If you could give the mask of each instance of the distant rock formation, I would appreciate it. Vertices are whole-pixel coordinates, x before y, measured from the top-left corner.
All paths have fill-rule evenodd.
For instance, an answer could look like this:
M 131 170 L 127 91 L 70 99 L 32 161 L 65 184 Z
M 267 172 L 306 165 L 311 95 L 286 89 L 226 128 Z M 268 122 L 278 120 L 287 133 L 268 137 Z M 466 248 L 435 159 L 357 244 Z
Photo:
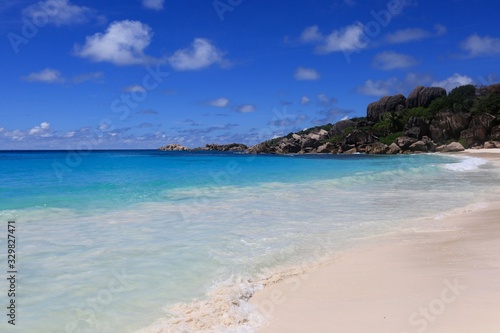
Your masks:
M 412 91 L 406 100 L 406 108 L 424 107 L 428 107 L 433 100 L 442 96 L 446 96 L 446 91 L 444 88 L 436 87 L 428 87 L 418 86 Z
M 382 115 L 387 112 L 397 112 L 402 110 L 406 105 L 406 98 L 402 94 L 398 94 L 398 95 L 382 97 L 379 101 L 370 103 L 367 108 L 367 120 L 370 121 L 375 122 L 379 121 Z
M 243 151 L 253 154 L 340 154 L 364 153 L 369 154 L 400 154 L 430 152 L 450 152 L 461 151 L 468 147 L 500 148 L 500 83 L 486 87 L 463 86 L 453 90 L 448 96 L 445 89 L 437 87 L 416 87 L 406 99 L 403 95 L 386 96 L 368 105 L 366 118 L 355 118 L 315 127 L 263 142 L 250 147 L 236 143 L 223 145 L 215 144 L 208 144 L 204 147 L 191 149 L 174 143 L 161 148 L 159 150 L 198 150 L 221 151 Z M 443 97 L 430 108 L 432 101 Z M 391 117 L 382 117 L 387 112 L 391 112 Z
M 179 144 L 175 144 L 169 144 L 163 147 L 161 147 L 157 150 L 164 151 L 185 151 L 190 150 L 190 149 L 186 147 Z
M 198 151 L 202 150 L 211 151 L 246 151 L 248 148 L 248 146 L 243 144 L 238 143 L 224 144 L 208 144 L 204 147 L 190 148 L 175 143 L 173 144 L 169 144 L 163 147 L 158 148 L 158 150 L 165 151 Z

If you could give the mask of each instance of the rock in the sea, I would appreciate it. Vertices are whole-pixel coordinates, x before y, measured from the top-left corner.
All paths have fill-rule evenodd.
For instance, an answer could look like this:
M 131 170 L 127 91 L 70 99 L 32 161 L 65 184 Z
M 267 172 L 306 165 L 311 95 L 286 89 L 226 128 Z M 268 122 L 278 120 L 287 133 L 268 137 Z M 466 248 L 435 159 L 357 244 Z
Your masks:
M 446 89 L 439 87 L 428 87 L 418 86 L 412 91 L 406 100 L 406 106 L 408 109 L 418 107 L 428 107 L 433 100 L 442 96 L 446 96 Z
M 387 112 L 397 112 L 402 110 L 405 106 L 406 102 L 406 98 L 401 94 L 391 96 L 386 96 L 382 97 L 379 101 L 370 103 L 367 108 L 367 120 L 370 121 L 375 122 L 379 121 L 382 115 Z
M 163 147 L 160 147 L 159 150 L 164 151 L 183 151 L 190 150 L 190 149 L 186 147 L 179 144 L 175 144 L 169 144 Z
M 357 149 L 356 148 L 352 148 L 348 150 L 343 153 L 344 154 L 353 154 L 357 153 Z
M 389 146 L 389 151 L 388 149 L 387 154 L 399 154 L 401 152 L 401 148 L 395 143 L 391 143 Z
M 430 125 L 430 137 L 436 142 L 445 142 L 451 139 L 458 140 L 460 137 L 461 132 L 469 127 L 471 116 L 467 113 L 457 113 L 443 112 L 437 114 L 431 122 Z

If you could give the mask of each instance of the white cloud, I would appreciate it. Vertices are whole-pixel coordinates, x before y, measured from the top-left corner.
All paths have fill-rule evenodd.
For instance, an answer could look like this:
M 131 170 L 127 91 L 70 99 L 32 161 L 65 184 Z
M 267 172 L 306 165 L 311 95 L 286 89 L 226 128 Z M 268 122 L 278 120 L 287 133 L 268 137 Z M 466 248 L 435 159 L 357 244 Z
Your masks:
M 23 78 L 25 80 L 31 82 L 57 83 L 63 83 L 64 79 L 61 74 L 60 71 L 53 69 L 47 68 L 39 72 L 34 72 Z
M 189 48 L 178 50 L 170 57 L 168 59 L 171 66 L 175 69 L 180 71 L 189 70 L 197 70 L 205 68 L 215 64 L 221 64 L 224 62 L 223 57 L 223 53 L 212 44 L 209 40 L 201 38 L 196 38 Z
M 86 73 L 78 75 L 72 78 L 72 82 L 78 84 L 78 83 L 82 83 L 88 81 L 100 81 L 102 80 L 104 76 L 102 72 L 92 72 L 90 73 Z
M 143 0 L 142 3 L 144 7 L 149 9 L 156 10 L 163 10 L 164 0 Z
M 311 99 L 307 96 L 305 95 L 301 97 L 300 104 L 302 105 L 306 105 L 310 103 L 311 101 Z
M 251 104 L 242 104 L 244 105 L 240 105 L 235 108 L 235 111 L 241 113 L 247 113 L 254 112 L 256 109 L 255 105 Z
M 420 40 L 428 38 L 433 37 L 444 35 L 447 31 L 446 27 L 437 23 L 434 27 L 435 31 L 434 32 L 425 30 L 420 28 L 411 28 L 399 30 L 393 33 L 388 34 L 386 37 L 386 41 L 389 43 L 394 43 L 394 44 Z
M 453 75 L 441 81 L 434 82 L 433 81 L 432 86 L 445 88 L 448 92 L 459 86 L 471 84 L 473 84 L 474 80 L 469 77 L 458 73 L 454 73 Z
M 228 100 L 230 99 L 224 98 L 222 98 L 224 97 L 213 100 L 207 101 L 206 104 L 207 105 L 215 107 L 223 108 L 228 106 L 230 101 Z
M 406 68 L 414 66 L 418 63 L 414 57 L 407 55 L 398 53 L 391 51 L 388 51 L 377 54 L 374 58 L 373 63 L 373 67 L 383 70 L 389 70 L 402 68 Z
M 461 44 L 462 49 L 469 52 L 469 56 L 474 57 L 479 56 L 483 56 L 500 55 L 500 38 L 489 37 L 489 36 L 482 37 L 476 34 L 473 34 L 464 41 Z
M 315 51 L 320 54 L 326 54 L 334 52 L 349 51 L 353 51 L 366 48 L 369 44 L 363 39 L 364 33 L 364 27 L 360 22 L 341 29 L 332 31 L 329 35 L 325 36 L 320 33 L 318 27 L 316 26 L 309 27 L 304 30 L 301 35 L 300 40 L 305 43 L 312 43 L 317 44 Z
M 44 137 L 50 136 L 49 131 L 50 133 L 50 124 L 46 122 L 42 122 L 39 126 L 35 126 L 31 129 L 28 131 L 28 135 L 36 135 Z
M 300 67 L 295 70 L 294 77 L 297 80 L 317 80 L 321 77 L 318 71 L 314 69 L 310 68 L 309 68 Z
M 127 92 L 131 93 L 135 92 L 139 92 L 143 93 L 147 91 L 146 90 L 143 86 L 139 85 L 135 84 L 137 85 L 132 85 L 124 88 L 124 91 Z
M 78 56 L 90 59 L 97 62 L 110 62 L 117 65 L 125 65 L 144 64 L 152 59 L 144 55 L 144 50 L 149 46 L 153 34 L 151 28 L 147 25 L 137 21 L 123 20 L 125 21 L 116 21 L 110 24 L 105 33 L 97 33 L 86 38 L 86 42 L 83 46 L 75 45 L 75 52 Z
M 80 24 L 88 22 L 88 20 L 96 15 L 94 10 L 84 6 L 78 6 L 73 4 L 68 0 L 47 0 L 45 1 L 41 1 L 28 7 L 23 10 L 23 15 L 29 18 L 33 22 L 45 22 L 53 24 L 57 26 Z

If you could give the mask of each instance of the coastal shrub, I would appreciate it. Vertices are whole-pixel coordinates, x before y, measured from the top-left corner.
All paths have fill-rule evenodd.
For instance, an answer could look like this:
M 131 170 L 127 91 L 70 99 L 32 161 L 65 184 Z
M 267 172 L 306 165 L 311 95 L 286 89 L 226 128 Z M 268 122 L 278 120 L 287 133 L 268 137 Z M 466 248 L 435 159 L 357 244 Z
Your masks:
M 387 134 L 394 132 L 397 132 L 403 130 L 404 125 L 402 113 L 392 112 L 387 112 L 382 115 L 382 119 L 376 124 L 373 127 L 374 130 L 380 132 Z
M 379 138 L 379 141 L 384 144 L 389 145 L 392 143 L 394 143 L 397 138 L 404 135 L 404 133 L 402 132 L 394 132 L 396 133 L 392 133 L 384 137 Z
M 408 109 L 402 112 L 402 122 L 406 124 L 409 120 L 409 119 L 413 117 L 417 117 L 421 118 L 428 119 L 432 118 L 433 115 L 430 108 L 419 107 Z
M 495 115 L 500 115 L 500 94 L 495 93 L 491 93 L 487 95 L 480 97 L 475 100 L 471 110 L 473 114 L 488 113 Z

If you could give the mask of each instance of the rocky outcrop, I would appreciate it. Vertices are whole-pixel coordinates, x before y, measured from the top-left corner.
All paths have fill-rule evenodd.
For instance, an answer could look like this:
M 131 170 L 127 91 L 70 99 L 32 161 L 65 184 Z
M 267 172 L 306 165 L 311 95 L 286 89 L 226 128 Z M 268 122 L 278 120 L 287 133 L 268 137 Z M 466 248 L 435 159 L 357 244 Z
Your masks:
M 436 150 L 436 145 L 429 137 L 425 136 L 422 139 L 415 142 L 409 146 L 409 150 L 415 152 L 435 152 Z
M 351 120 L 342 120 L 332 125 L 332 126 L 328 132 L 330 136 L 337 136 L 344 135 L 347 129 L 356 127 L 357 123 Z
M 406 99 L 403 95 L 399 94 L 398 95 L 382 97 L 379 101 L 375 102 L 369 104 L 367 108 L 367 120 L 375 122 L 379 121 L 382 115 L 387 112 L 399 112 L 405 107 L 406 103 Z
M 446 96 L 446 91 L 444 88 L 436 87 L 428 87 L 418 86 L 412 91 L 406 100 L 406 106 L 408 109 L 418 107 L 428 107 L 433 100 L 442 96 Z
M 190 150 L 190 149 L 186 147 L 179 144 L 177 144 L 173 143 L 175 144 L 170 144 L 163 147 L 161 147 L 157 150 L 164 151 L 185 151 Z
M 276 153 L 276 152 L 275 148 L 271 147 L 267 142 L 264 142 L 260 143 L 250 147 L 248 150 L 249 153 L 256 154 L 272 154 Z
M 500 141 L 500 125 L 496 125 L 498 126 L 494 126 L 491 130 L 491 132 L 490 139 L 493 141 Z
M 402 152 L 401 148 L 395 143 L 391 143 L 391 145 L 389 145 L 389 151 L 388 149 L 387 154 L 392 154 L 390 155 L 398 154 Z
M 447 145 L 443 145 L 436 148 L 436 151 L 441 152 L 457 152 L 464 151 L 465 149 L 462 144 L 461 144 L 457 142 L 453 142 Z
M 488 139 L 493 128 L 496 124 L 498 122 L 495 116 L 488 114 L 482 114 L 473 116 L 469 125 L 469 128 L 461 132 L 460 138 L 464 140 L 467 147 L 472 147 L 477 146 L 483 143 Z
M 408 150 L 410 146 L 414 143 L 418 141 L 417 139 L 411 137 L 405 136 L 401 136 L 403 137 L 398 137 L 395 141 L 396 144 L 403 150 Z
M 385 154 L 391 149 L 387 145 L 380 142 L 377 142 L 371 145 L 367 145 L 365 151 L 368 154 Z
M 238 143 L 233 143 L 229 144 L 206 144 L 206 146 L 202 148 L 195 148 L 192 150 L 199 150 L 220 151 L 244 151 L 248 149 L 248 146 Z
M 426 119 L 418 117 L 411 117 L 407 123 L 408 124 L 405 124 L 404 130 L 405 135 L 413 138 L 420 139 L 424 136 L 428 136 L 430 134 L 429 129 L 430 125 L 430 121 Z
M 470 123 L 471 115 L 467 113 L 456 113 L 444 112 L 442 113 L 438 113 L 432 120 L 429 128 L 430 136 L 434 141 L 439 143 L 448 141 L 450 139 L 458 140 L 460 137 L 462 131 L 468 128 Z

